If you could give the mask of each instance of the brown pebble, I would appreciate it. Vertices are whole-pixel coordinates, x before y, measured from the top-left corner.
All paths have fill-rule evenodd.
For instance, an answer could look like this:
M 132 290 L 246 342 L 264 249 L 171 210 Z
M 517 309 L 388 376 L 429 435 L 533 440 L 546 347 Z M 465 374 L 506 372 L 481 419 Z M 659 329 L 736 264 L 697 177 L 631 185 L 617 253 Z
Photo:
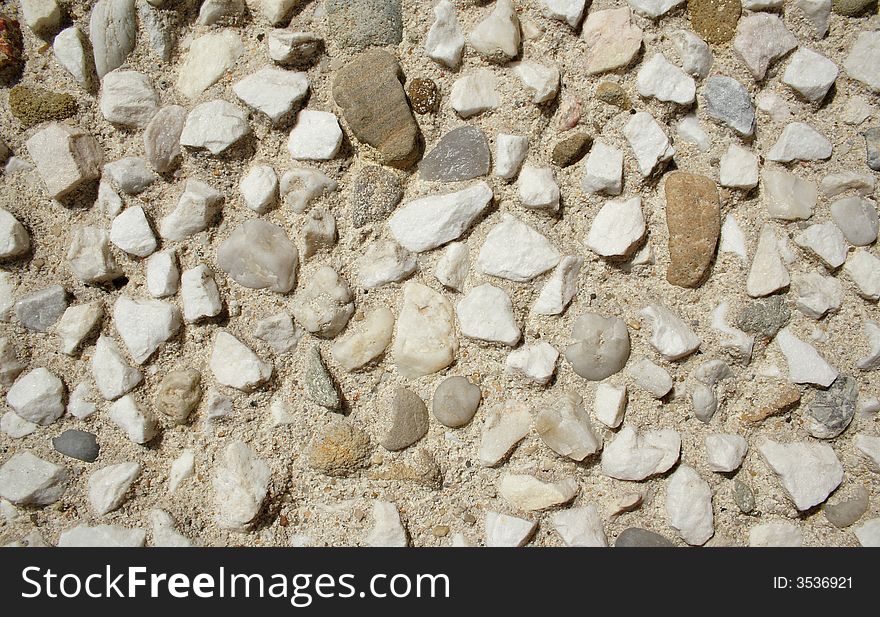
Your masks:
M 437 525 L 432 528 L 432 534 L 438 538 L 447 536 L 450 530 L 448 526 L 444 525 Z
M 733 38 L 742 10 L 741 0 L 688 0 L 687 6 L 693 30 L 710 44 L 720 44 L 728 42 Z
M 625 110 L 631 108 L 631 101 L 621 86 L 613 82 L 603 81 L 596 87 L 596 98 L 603 102 L 620 108 Z
M 464 523 L 465 522 L 469 524 L 474 524 L 476 523 L 476 519 L 473 515 L 469 513 L 465 513 L 463 516 Z
M 419 114 L 435 113 L 439 108 L 440 100 L 440 95 L 437 86 L 432 80 L 424 78 L 415 78 L 410 83 L 407 89 L 407 93 L 413 110 Z
M 720 233 L 720 206 L 717 188 L 714 181 L 706 176 L 676 171 L 667 174 L 665 181 L 666 218 L 669 235 L 670 264 L 667 270 L 667 282 L 687 289 L 699 287 L 708 275 Z
M 581 160 L 589 150 L 593 140 L 591 136 L 585 133 L 578 132 L 568 137 L 557 143 L 552 152 L 552 160 L 555 165 L 559 167 L 564 168 L 574 164 Z
M 797 387 L 790 385 L 786 385 L 782 389 L 775 397 L 769 405 L 758 410 L 743 413 L 740 419 L 751 422 L 760 422 L 771 416 L 778 415 L 788 410 L 800 402 L 801 395 Z
M 283 514 L 281 514 L 279 518 L 279 525 L 283 527 L 287 527 L 289 524 L 289 520 L 287 516 Z

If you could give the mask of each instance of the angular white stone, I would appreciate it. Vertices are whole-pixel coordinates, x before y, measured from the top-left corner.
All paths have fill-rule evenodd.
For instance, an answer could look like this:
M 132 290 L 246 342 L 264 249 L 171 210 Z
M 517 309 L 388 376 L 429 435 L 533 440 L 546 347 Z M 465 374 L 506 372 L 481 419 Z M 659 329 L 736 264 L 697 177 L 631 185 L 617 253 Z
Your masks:
M 583 16 L 585 9 L 586 0 L 541 0 L 542 10 L 544 16 L 553 19 L 564 21 L 573 28 L 577 28 Z
M 856 366 L 863 370 L 870 370 L 880 366 L 880 323 L 870 319 L 864 319 L 862 326 L 865 338 L 868 340 L 869 352 L 866 356 L 858 360 Z
M 239 185 L 243 200 L 250 209 L 260 214 L 267 212 L 277 201 L 279 186 L 278 176 L 273 168 L 269 165 L 255 165 L 242 178 Z
M 118 508 L 123 502 L 129 489 L 133 483 L 141 475 L 141 466 L 134 462 L 125 462 L 104 467 L 93 472 L 88 478 L 88 497 L 92 509 L 98 516 L 102 516 Z
M 632 8 L 635 13 L 654 19 L 655 19 L 665 14 L 675 7 L 683 3 L 685 0 L 627 0 L 627 2 Z
M 555 179 L 552 168 L 548 167 L 538 167 L 526 164 L 521 170 L 517 182 L 517 188 L 520 201 L 524 206 L 530 209 L 552 212 L 558 211 L 560 191 Z
M 690 105 L 695 101 L 696 89 L 694 79 L 677 67 L 672 64 L 660 53 L 656 53 L 648 60 L 642 64 L 637 76 L 637 90 L 642 97 L 653 97 L 661 101 L 668 101 L 683 105 Z
M 797 234 L 794 239 L 796 244 L 813 252 L 832 269 L 837 268 L 845 262 L 847 257 L 847 246 L 843 235 L 839 228 L 830 222 L 812 225 Z
M 644 177 L 650 176 L 658 165 L 671 159 L 675 153 L 675 149 L 670 143 L 664 131 L 650 113 L 642 111 L 632 115 L 624 130 L 624 135 L 632 148 L 638 164 L 640 171 Z
M 53 52 L 56 59 L 81 87 L 86 88 L 90 85 L 91 61 L 87 54 L 86 41 L 82 32 L 76 25 L 62 30 L 53 40 Z
M 237 82 L 233 87 L 236 96 L 249 106 L 267 115 L 272 122 L 277 124 L 299 104 L 309 91 L 309 83 L 308 74 L 304 72 L 293 72 L 269 67 L 265 67 Z
M 732 143 L 720 160 L 719 182 L 721 186 L 734 188 L 751 189 L 758 185 L 759 177 L 759 158 L 749 150 L 738 145 Z
M 187 116 L 185 124 L 180 136 L 181 145 L 197 148 L 204 148 L 215 155 L 222 153 L 251 132 L 248 122 L 248 115 L 245 110 L 224 100 L 217 99 L 203 103 L 195 107 Z
M 514 135 L 503 133 L 499 133 L 496 137 L 496 149 L 494 163 L 494 175 L 509 180 L 515 178 L 519 171 L 527 155 L 529 143 L 529 137 Z
M 33 160 L 51 198 L 60 199 L 87 183 L 98 179 L 103 158 L 102 149 L 91 135 L 78 127 L 55 122 L 42 127 L 26 141 L 28 153 Z
M 848 257 L 843 269 L 847 275 L 857 286 L 857 293 L 864 298 L 873 301 L 880 299 L 880 259 L 865 249 L 859 248 Z
M 109 122 L 123 126 L 142 129 L 146 127 L 151 119 L 159 111 L 159 98 L 148 76 L 140 72 L 125 70 L 115 70 L 105 75 L 102 80 L 99 107 L 102 114 Z
M 528 344 L 510 353 L 505 360 L 505 372 L 531 382 L 541 385 L 546 385 L 554 373 L 559 353 L 553 346 L 544 341 Z
M 131 356 L 138 364 L 142 364 L 165 342 L 177 333 L 181 324 L 180 312 L 175 305 L 157 300 L 133 299 L 121 295 L 114 304 L 113 315 L 114 325 Z
M 493 109 L 500 104 L 500 98 L 497 89 L 497 80 L 494 73 L 487 69 L 477 69 L 457 79 L 453 85 L 450 96 L 450 103 L 453 109 L 463 118 L 467 118 L 487 110 Z
M 593 412 L 597 420 L 609 428 L 617 428 L 623 420 L 626 409 L 628 398 L 626 385 L 617 386 L 606 382 L 601 382 L 597 386 L 594 398 Z
M 668 523 L 686 543 L 693 545 L 702 545 L 714 535 L 714 526 L 712 504 L 712 491 L 708 483 L 692 468 L 681 464 L 670 477 L 667 489 L 665 503 Z
M 770 64 L 798 46 L 798 40 L 788 29 L 781 18 L 773 14 L 760 12 L 745 15 L 740 19 L 737 29 L 737 33 L 733 43 L 733 47 L 757 81 L 763 79 Z
M 435 265 L 434 274 L 437 279 L 446 287 L 458 291 L 462 290 L 466 281 L 470 265 L 469 252 L 467 245 L 461 242 L 453 242 L 448 245 Z
M 876 112 L 876 107 L 872 106 L 865 97 L 859 96 L 851 96 L 847 101 L 842 111 L 842 120 L 847 124 L 857 126 L 864 122 L 869 117 Z
M 140 206 L 134 206 L 125 210 L 113 220 L 109 236 L 112 243 L 127 253 L 140 257 L 145 257 L 153 253 L 157 247 L 157 241 L 143 210 Z
M 361 257 L 357 262 L 357 281 L 360 286 L 366 288 L 376 288 L 391 282 L 398 282 L 408 277 L 415 271 L 418 264 L 416 255 L 408 251 L 392 240 L 379 239 L 369 244 Z
M 755 102 L 758 109 L 768 115 L 773 122 L 782 123 L 788 121 L 792 115 L 791 109 L 786 100 L 773 91 L 767 89 L 761 91 L 755 98 Z
M 520 518 L 487 510 L 485 522 L 487 547 L 522 547 L 529 541 L 537 527 L 537 523 Z
M 145 273 L 147 289 L 151 296 L 158 298 L 170 296 L 176 293 L 180 282 L 180 273 L 175 252 L 171 249 L 152 254 L 145 262 Z
M 155 437 L 158 432 L 158 423 L 151 411 L 144 411 L 139 408 L 132 394 L 127 394 L 116 401 L 110 406 L 108 415 L 109 419 L 121 429 L 132 442 L 139 444 L 146 444 Z
M 792 332 L 787 326 L 778 332 L 775 339 L 787 361 L 789 369 L 789 380 L 794 383 L 807 383 L 814 384 L 827 388 L 838 376 L 837 369 L 828 364 L 811 345 L 799 339 Z
M 303 335 L 302 329 L 295 327 L 292 318 L 285 311 L 265 318 L 256 323 L 253 334 L 257 338 L 267 343 L 277 355 L 287 353 L 294 349 Z
M 88 383 L 82 382 L 76 386 L 70 394 L 66 412 L 79 419 L 84 419 L 90 416 L 97 411 L 97 407 L 93 401 L 93 389 Z
M 524 282 L 532 279 L 553 267 L 559 262 L 560 254 L 547 238 L 510 214 L 504 213 L 500 221 L 489 232 L 479 253 L 477 264 L 481 272 L 493 276 L 519 282 Z
M 217 522 L 222 528 L 238 531 L 246 530 L 257 516 L 267 495 L 271 472 L 269 466 L 250 448 L 244 443 L 237 441 L 229 444 L 223 451 L 222 456 L 212 480 L 215 507 L 217 512 Z
M 642 46 L 642 30 L 633 23 L 631 10 L 627 6 L 611 9 L 594 11 L 589 14 L 584 22 L 581 35 L 588 47 L 587 73 L 592 75 L 628 66 L 635 58 Z
M 486 409 L 486 419 L 483 425 L 478 457 L 481 463 L 486 466 L 494 466 L 506 458 L 508 454 L 529 432 L 532 421 L 532 417 L 528 407 L 524 404 L 515 400 L 510 400 Z
M 158 547 L 181 548 L 185 548 L 194 546 L 193 542 L 178 532 L 174 528 L 174 521 L 168 513 L 160 509 L 154 509 L 150 511 L 149 516 L 152 526 L 152 546 Z
M 219 383 L 247 392 L 252 390 L 268 380 L 272 375 L 272 364 L 263 361 L 248 347 L 231 334 L 221 330 L 215 336 L 209 364 L 212 372 Z
M 45 368 L 41 367 L 29 371 L 18 378 L 9 389 L 6 396 L 6 402 L 19 416 L 31 422 L 42 425 L 47 425 L 52 423 L 60 417 L 64 412 L 63 396 L 65 391 L 63 382 Z
M 435 18 L 425 40 L 425 50 L 428 57 L 435 61 L 454 69 L 459 66 L 465 42 L 465 38 L 458 20 L 454 4 L 448 0 L 440 0 L 433 10 Z
M 53 503 L 60 499 L 66 488 L 67 473 L 64 468 L 42 459 L 26 450 L 22 450 L 15 453 L 0 466 L 0 497 L 17 505 L 45 506 Z
M 597 139 L 593 144 L 585 166 L 581 184 L 582 190 L 587 193 L 604 193 L 610 195 L 619 195 L 622 190 L 623 156 L 622 151 Z
M 388 225 L 397 242 L 410 251 L 421 252 L 435 248 L 461 236 L 471 225 L 491 204 L 493 195 L 492 189 L 483 181 L 464 189 L 442 195 L 424 197 L 405 204 L 399 208 L 389 220 Z
M 568 390 L 541 410 L 535 418 L 534 428 L 546 445 L 552 450 L 561 456 L 567 457 L 575 461 L 582 461 L 602 448 L 602 439 L 595 433 L 588 414 L 584 408 L 582 396 Z
M 99 525 L 91 527 L 80 524 L 60 534 L 57 546 L 61 548 L 69 547 L 74 548 L 96 547 L 105 548 L 125 548 L 144 547 L 146 539 L 146 532 L 139 528 L 130 529 L 115 525 Z
M 208 33 L 193 41 L 178 73 L 177 88 L 183 96 L 189 99 L 195 99 L 211 86 L 221 79 L 227 70 L 231 69 L 238 59 L 244 53 L 244 48 L 238 35 L 232 29 L 226 29 L 221 31 Z
M 306 64 L 315 58 L 322 51 L 324 41 L 312 32 L 297 32 L 286 29 L 272 29 L 267 36 L 269 57 L 275 62 L 282 65 L 293 64 Z
M 394 316 L 390 309 L 384 306 L 380 306 L 368 313 L 358 327 L 357 331 L 351 332 L 337 341 L 332 348 L 333 357 L 346 371 L 354 371 L 366 365 L 384 353 L 391 341 L 394 327 Z
M 216 316 L 222 310 L 222 303 L 216 283 L 210 269 L 203 264 L 184 272 L 181 278 L 181 294 L 184 318 L 189 323 L 193 323 L 203 318 Z
M 852 191 L 862 196 L 869 196 L 873 193 L 876 182 L 872 174 L 852 170 L 844 170 L 827 174 L 823 177 L 820 183 L 820 190 L 827 198 L 835 197 L 845 192 Z
M 92 8 L 89 19 L 89 32 L 98 78 L 103 78 L 106 74 L 122 65 L 126 58 L 135 49 L 136 33 L 136 23 L 135 4 L 134 0 L 99 0 Z
M 816 35 L 819 38 L 823 38 L 827 34 L 832 5 L 832 0 L 794 0 L 794 6 L 804 13 L 805 17 L 812 25 Z
M 759 447 L 759 451 L 769 467 L 777 476 L 785 492 L 799 510 L 804 511 L 824 502 L 827 498 L 841 483 L 843 476 L 843 468 L 833 449 L 827 443 L 810 443 L 804 442 L 782 443 L 766 440 Z
M 673 34 L 673 42 L 680 58 L 683 70 L 694 77 L 703 78 L 707 76 L 713 64 L 713 56 L 709 45 L 702 39 L 694 33 L 688 30 L 675 30 Z
M 181 454 L 173 461 L 170 467 L 168 481 L 168 493 L 173 494 L 180 486 L 183 482 L 194 474 L 195 464 L 195 456 L 192 450 L 183 450 Z
M 126 157 L 104 165 L 102 183 L 109 179 L 112 184 L 127 195 L 137 195 L 146 189 L 159 178 L 150 167 L 145 159 L 138 157 Z
M 579 487 L 575 478 L 566 478 L 557 482 L 544 482 L 530 475 L 524 474 L 505 474 L 498 483 L 498 487 L 500 495 L 518 509 L 531 512 L 544 510 L 570 502 L 577 495 Z
M 621 480 L 640 481 L 654 475 L 663 473 L 672 467 L 679 459 L 681 444 L 679 433 L 671 429 L 654 429 L 645 431 L 639 434 L 633 426 L 624 426 L 613 440 L 605 446 L 602 456 L 602 474 Z
M 701 126 L 699 120 L 695 114 L 689 114 L 681 119 L 676 125 L 676 134 L 683 140 L 695 144 L 701 152 L 707 152 L 711 147 L 711 139 Z
M 121 198 L 108 180 L 102 179 L 99 183 L 97 198 L 95 202 L 95 208 L 109 219 L 115 218 L 122 210 L 124 206 Z
M 849 243 L 855 246 L 866 246 L 872 244 L 877 238 L 880 227 L 875 201 L 855 196 L 837 200 L 831 204 L 830 209 L 832 219 L 836 225 L 843 233 Z
M 505 291 L 487 283 L 474 288 L 461 300 L 456 304 L 456 313 L 462 334 L 467 337 L 490 342 L 496 342 L 511 346 L 515 345 L 519 341 L 521 334 L 513 313 L 513 307 L 509 297 Z
M 562 257 L 551 275 L 541 290 L 530 312 L 537 315 L 557 315 L 563 312 L 578 292 L 578 277 L 584 262 L 584 257 L 567 255 Z
M 188 179 L 178 201 L 176 208 L 160 220 L 159 227 L 159 233 L 162 239 L 180 241 L 207 228 L 218 213 L 224 196 L 208 184 L 194 179 Z
M 296 124 L 290 133 L 288 141 L 288 149 L 292 157 L 297 160 L 329 160 L 335 157 L 339 150 L 343 134 L 336 117 L 333 113 L 304 109 L 298 113 Z
M 244 0 L 204 0 L 201 5 L 196 24 L 206 26 L 215 25 L 222 22 L 233 23 L 239 19 L 245 12 L 245 4 Z
M 111 337 L 101 335 L 97 340 L 91 362 L 91 371 L 97 387 L 103 398 L 107 400 L 114 400 L 125 394 L 142 382 L 143 374 L 136 368 L 131 367 L 123 357 L 116 343 Z
M 808 48 L 801 47 L 794 53 L 782 79 L 783 83 L 791 87 L 808 100 L 817 103 L 823 99 L 835 81 L 839 73 L 838 67 L 830 60 L 824 56 Z
M 618 200 L 606 202 L 599 211 L 593 221 L 584 243 L 586 247 L 603 257 L 619 258 L 630 256 L 644 237 L 647 229 L 641 207 L 641 197 L 635 197 L 627 200 Z
M 773 161 L 788 162 L 799 160 L 815 161 L 829 158 L 832 153 L 832 145 L 829 140 L 810 126 L 801 122 L 794 122 L 787 125 L 778 139 L 767 154 L 766 158 Z
M 707 457 L 707 462 L 710 470 L 722 473 L 733 472 L 741 466 L 748 448 L 748 443 L 742 436 L 731 434 L 710 434 L 705 437 L 705 446 Z
M 673 386 L 672 379 L 667 371 L 645 357 L 628 364 L 627 371 L 633 378 L 638 386 L 648 392 L 655 398 L 660 399 L 667 395 L 671 390 Z
M 33 433 L 37 428 L 37 424 L 31 422 L 21 417 L 12 411 L 8 411 L 0 417 L 0 431 L 14 439 L 19 439 Z
M 681 359 L 695 352 L 700 347 L 700 340 L 689 326 L 679 317 L 663 304 L 655 303 L 647 306 L 640 310 L 639 315 L 651 322 L 652 334 L 650 341 L 651 345 L 666 359 L 672 361 Z
M 455 335 L 453 307 L 445 298 L 424 285 L 414 282 L 404 284 L 403 293 L 403 300 L 396 324 L 396 331 L 392 352 L 395 364 L 399 372 L 406 377 L 419 377 L 439 371 L 453 362 L 458 348 L 458 343 Z
M 490 60 L 501 61 L 512 59 L 518 55 L 521 40 L 520 25 L 514 8 L 510 0 L 496 0 L 494 8 L 488 16 L 477 24 L 468 36 L 468 43 L 476 51 Z
M 765 224 L 761 231 L 755 253 L 747 279 L 746 288 L 748 295 L 755 298 L 769 295 L 788 286 L 790 282 L 789 274 L 780 254 L 780 248 L 778 239 L 771 225 Z
M 793 278 L 793 286 L 796 292 L 796 306 L 804 314 L 815 319 L 821 319 L 826 313 L 835 311 L 840 307 L 843 297 L 843 288 L 841 284 L 836 278 L 824 276 L 818 272 L 814 271 L 803 274 L 796 274 Z
M 253 289 L 267 289 L 279 293 L 287 293 L 292 289 L 296 281 L 296 269 L 299 259 L 297 248 L 288 238 L 284 229 L 279 226 L 260 219 L 249 219 L 233 230 L 226 240 L 221 243 L 217 250 L 217 266 L 240 285 Z
M 755 525 L 749 531 L 749 546 L 765 548 L 768 547 L 801 547 L 803 543 L 803 533 L 799 527 L 791 523 L 781 522 L 769 522 Z
M 558 67 L 551 65 L 545 65 L 534 62 L 524 61 L 516 63 L 511 70 L 520 80 L 527 89 L 533 91 L 532 102 L 536 104 L 546 103 L 555 99 L 558 93 L 560 84 L 560 73 Z
M 880 31 L 864 31 L 859 34 L 844 63 L 844 67 L 848 75 L 852 78 L 862 82 L 875 92 L 880 92 L 880 72 L 876 69 L 880 63 Z
M 401 521 L 398 509 L 394 503 L 374 499 L 372 513 L 374 524 L 365 541 L 368 546 L 375 547 L 406 547 L 408 543 L 407 533 Z
M 330 266 L 322 266 L 310 276 L 305 287 L 299 291 L 292 305 L 292 312 L 297 321 L 309 332 L 320 337 L 334 337 L 345 327 L 354 311 L 354 305 L 352 293 L 346 281 Z
M 29 250 L 30 246 L 30 237 L 27 231 L 21 223 L 10 213 L 0 207 L 0 259 L 4 259 L 17 256 L 22 254 Z

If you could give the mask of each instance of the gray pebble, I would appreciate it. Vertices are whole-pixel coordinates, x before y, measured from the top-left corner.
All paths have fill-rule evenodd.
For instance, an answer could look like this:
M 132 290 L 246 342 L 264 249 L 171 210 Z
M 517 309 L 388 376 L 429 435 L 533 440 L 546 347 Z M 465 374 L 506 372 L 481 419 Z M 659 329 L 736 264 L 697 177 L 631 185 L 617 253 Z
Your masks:
M 359 228 L 369 223 L 385 221 L 402 199 L 403 191 L 398 177 L 394 172 L 378 166 L 367 166 L 357 173 L 352 183 L 348 199 L 353 227 Z
M 339 46 L 358 49 L 370 46 L 396 45 L 401 42 L 403 32 L 401 6 L 400 0 L 327 0 L 325 5 L 331 36 Z
M 862 486 L 858 486 L 851 498 L 833 505 L 827 504 L 823 507 L 823 511 L 827 520 L 838 528 L 844 528 L 849 526 L 856 522 L 867 511 L 869 504 L 869 493 L 867 489 Z
M 315 345 L 310 350 L 305 374 L 306 384 L 309 397 L 313 402 L 332 411 L 342 411 L 342 402 L 335 384 L 325 365 L 320 353 L 319 347 Z
M 740 311 L 737 320 L 739 328 L 750 333 L 760 333 L 769 338 L 773 337 L 789 322 L 791 315 L 791 311 L 783 297 L 779 296 L 774 296 L 769 298 L 755 301 L 750 303 Z
M 54 285 L 49 287 L 26 295 L 19 299 L 15 306 L 16 317 L 27 329 L 36 331 L 45 332 L 62 316 L 68 305 L 66 289 L 59 285 Z
M 875 127 L 865 131 L 864 135 L 866 142 L 866 151 L 867 165 L 872 169 L 876 171 L 880 171 L 880 127 Z
M 832 439 L 842 433 L 849 425 L 855 413 L 858 396 L 858 383 L 851 377 L 841 374 L 835 380 L 827 390 L 817 392 L 815 397 L 806 409 L 807 419 L 805 429 L 812 436 L 821 439 Z
M 749 136 L 754 133 L 756 120 L 755 111 L 750 95 L 744 86 L 735 79 L 724 76 L 713 76 L 706 80 L 702 93 L 706 103 L 706 110 L 709 116 L 727 126 L 743 136 Z
M 489 174 L 490 165 L 490 151 L 485 135 L 477 126 L 466 125 L 447 132 L 423 159 L 419 165 L 420 179 L 430 181 L 455 182 L 468 180 Z
M 643 529 L 635 527 L 631 527 L 626 529 L 620 533 L 615 542 L 615 547 L 674 547 L 674 544 L 665 537 L 659 534 Z
M 754 494 L 751 488 L 746 484 L 739 480 L 734 480 L 734 487 L 733 494 L 734 500 L 741 512 L 748 514 L 754 511 L 756 507 L 756 503 Z
M 406 388 L 397 388 L 392 404 L 392 419 L 391 428 L 380 441 L 381 446 L 390 451 L 397 451 L 405 449 L 426 435 L 428 428 L 428 414 L 426 405 L 417 394 Z
M 75 429 L 68 429 L 52 440 L 53 447 L 57 452 L 76 459 L 87 462 L 93 462 L 97 459 L 100 449 L 95 435 L 89 432 Z
M 472 384 L 463 376 L 452 376 L 445 379 L 435 390 L 432 402 L 432 410 L 435 417 L 440 423 L 448 427 L 457 428 L 465 425 L 471 421 L 480 403 L 481 393 L 480 387 Z

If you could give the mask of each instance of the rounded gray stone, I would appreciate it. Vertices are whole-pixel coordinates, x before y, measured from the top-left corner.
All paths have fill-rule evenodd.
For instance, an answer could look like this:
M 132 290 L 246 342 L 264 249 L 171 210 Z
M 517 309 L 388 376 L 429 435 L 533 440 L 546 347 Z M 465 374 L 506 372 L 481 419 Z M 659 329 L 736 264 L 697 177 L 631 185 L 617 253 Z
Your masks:
M 741 512 L 745 514 L 749 514 L 755 510 L 756 505 L 754 493 L 748 485 L 739 480 L 735 480 L 734 485 L 733 494 L 734 500 Z
M 417 394 L 406 388 L 397 388 L 392 404 L 392 420 L 390 430 L 381 438 L 380 443 L 386 450 L 393 451 L 403 450 L 420 440 L 428 431 L 428 414 L 426 405 Z
M 99 455 L 100 447 L 97 442 L 96 436 L 92 433 L 76 429 L 68 429 L 52 440 L 53 447 L 58 452 L 67 456 L 86 462 L 94 462 Z
M 823 507 L 823 511 L 827 520 L 838 528 L 844 528 L 849 526 L 858 521 L 861 516 L 865 514 L 869 506 L 869 492 L 862 486 L 858 486 L 854 492 L 852 497 L 833 505 L 827 504 Z
M 579 376 L 592 381 L 599 381 L 618 372 L 625 366 L 630 354 L 630 341 L 627 328 L 622 319 L 614 317 L 607 318 L 591 313 L 586 313 L 578 318 L 573 327 L 572 334 L 573 343 L 566 348 L 565 357 L 571 364 L 573 369 Z
M 468 424 L 475 414 L 481 400 L 481 389 L 476 385 L 469 382 L 464 376 L 452 376 L 445 379 L 435 390 L 432 402 L 432 409 L 434 417 L 443 425 L 452 428 L 457 428 Z
M 658 548 L 667 547 L 674 547 L 674 544 L 662 535 L 640 528 L 632 527 L 626 529 L 620 533 L 615 542 L 615 547 L 654 547 Z

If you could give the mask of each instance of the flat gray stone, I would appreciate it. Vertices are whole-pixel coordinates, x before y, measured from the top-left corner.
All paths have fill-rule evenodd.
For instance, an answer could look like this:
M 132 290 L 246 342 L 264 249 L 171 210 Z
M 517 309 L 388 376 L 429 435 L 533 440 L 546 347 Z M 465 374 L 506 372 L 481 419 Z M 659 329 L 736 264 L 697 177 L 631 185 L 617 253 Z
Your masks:
M 307 391 L 310 399 L 315 403 L 332 411 L 342 411 L 342 402 L 332 377 L 324 364 L 318 345 L 314 345 L 309 352 L 305 375 Z
M 750 333 L 759 333 L 768 338 L 774 337 L 790 320 L 791 312 L 784 298 L 780 296 L 774 296 L 767 299 L 751 302 L 741 310 L 737 318 L 737 324 L 740 329 Z
M 706 103 L 706 111 L 710 117 L 729 127 L 741 135 L 749 136 L 754 133 L 756 121 L 755 109 L 750 96 L 745 87 L 735 79 L 724 76 L 713 76 L 706 80 L 702 93 Z
M 68 429 L 52 440 L 53 447 L 57 452 L 76 459 L 87 462 L 94 462 L 99 455 L 100 447 L 97 442 L 96 436 L 92 433 L 76 429 Z
M 393 399 L 391 413 L 392 417 L 390 430 L 381 438 L 380 443 L 386 450 L 397 451 L 405 449 L 424 437 L 428 429 L 428 413 L 426 405 L 417 394 L 407 388 L 398 388 Z
M 348 199 L 353 227 L 358 228 L 370 223 L 379 223 L 385 221 L 402 199 L 403 192 L 399 178 L 395 172 L 378 166 L 367 166 L 360 170 L 356 175 L 352 183 Z
M 659 534 L 635 527 L 631 527 L 621 532 L 615 542 L 615 547 L 652 547 L 657 548 L 674 547 L 673 543 L 665 537 Z
M 403 30 L 400 0 L 327 0 L 325 5 L 331 38 L 341 47 L 360 49 L 370 46 L 396 45 L 401 42 Z
M 866 160 L 868 167 L 876 171 L 880 171 L 880 127 L 874 127 L 865 131 L 864 135 L 866 142 Z
M 432 402 L 432 410 L 436 419 L 445 426 L 455 428 L 463 426 L 470 422 L 476 412 L 481 400 L 481 389 L 476 385 L 469 382 L 464 376 L 449 376 L 435 390 Z
M 862 486 L 858 486 L 850 498 L 835 504 L 827 504 L 823 507 L 823 511 L 827 520 L 835 526 L 842 529 L 849 526 L 858 521 L 861 516 L 865 514 L 869 506 L 869 491 Z
M 29 330 L 45 332 L 62 316 L 68 305 L 66 289 L 59 285 L 55 285 L 26 295 L 19 299 L 15 306 L 15 313 L 18 320 Z
M 849 425 L 855 413 L 858 396 L 858 385 L 855 379 L 841 373 L 827 389 L 818 391 L 815 397 L 806 410 L 807 421 L 805 427 L 806 431 L 814 437 L 821 439 L 832 439 L 842 433 Z
M 487 175 L 490 168 L 490 151 L 485 135 L 481 129 L 472 125 L 466 125 L 450 131 L 443 136 L 432 150 L 424 157 L 419 165 L 419 172 L 421 180 L 448 182 L 459 182 Z

